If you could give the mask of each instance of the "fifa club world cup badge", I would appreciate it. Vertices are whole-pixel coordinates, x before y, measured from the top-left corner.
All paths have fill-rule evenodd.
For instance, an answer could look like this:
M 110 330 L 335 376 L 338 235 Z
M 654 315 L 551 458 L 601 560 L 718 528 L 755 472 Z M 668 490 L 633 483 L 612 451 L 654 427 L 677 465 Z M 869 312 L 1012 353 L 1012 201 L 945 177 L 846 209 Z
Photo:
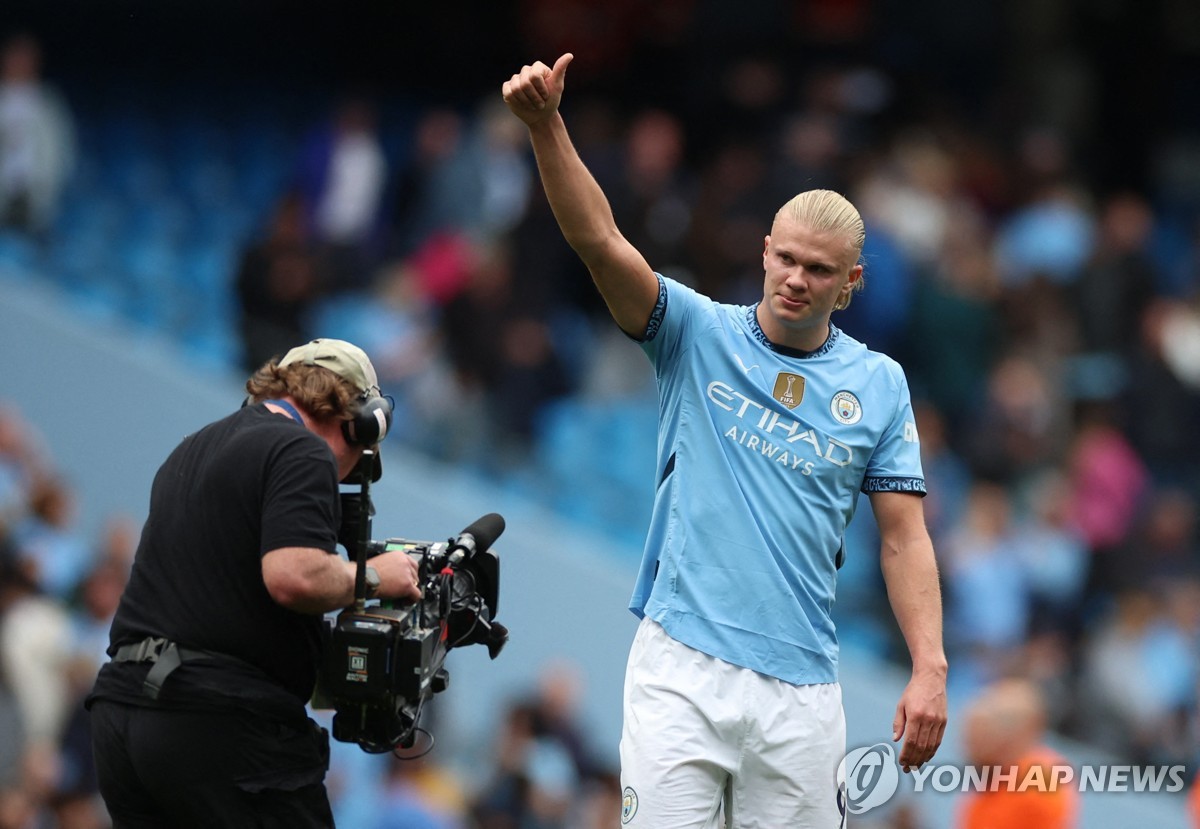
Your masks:
M 799 405 L 803 398 L 805 386 L 805 377 L 795 374 L 781 371 L 777 376 L 772 393 L 774 398 L 789 409 L 794 409 Z

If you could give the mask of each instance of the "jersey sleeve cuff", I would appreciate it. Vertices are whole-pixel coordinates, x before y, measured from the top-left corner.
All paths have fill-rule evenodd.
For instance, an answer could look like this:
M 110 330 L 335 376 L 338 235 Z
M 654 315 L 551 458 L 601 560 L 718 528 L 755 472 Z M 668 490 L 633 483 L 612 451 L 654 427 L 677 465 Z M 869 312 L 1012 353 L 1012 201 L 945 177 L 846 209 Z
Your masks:
M 668 296 L 666 283 L 662 275 L 655 273 L 659 285 L 657 301 L 647 324 L 646 330 L 640 338 L 627 334 L 634 342 L 645 343 L 652 341 L 656 336 L 662 324 L 665 314 Z
M 925 479 L 918 477 L 888 476 L 871 476 L 864 479 L 861 489 L 863 493 L 886 492 L 896 492 L 917 494 L 923 496 L 927 494 Z

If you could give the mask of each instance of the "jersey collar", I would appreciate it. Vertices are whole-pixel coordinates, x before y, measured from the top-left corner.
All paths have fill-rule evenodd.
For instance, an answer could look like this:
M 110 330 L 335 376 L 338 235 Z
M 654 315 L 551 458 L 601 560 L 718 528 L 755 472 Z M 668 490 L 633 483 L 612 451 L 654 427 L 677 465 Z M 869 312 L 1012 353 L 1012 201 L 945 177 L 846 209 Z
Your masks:
M 840 337 L 840 330 L 830 322 L 829 327 L 829 333 L 824 343 L 815 350 L 807 351 L 776 344 L 770 340 L 762 329 L 757 317 L 757 309 L 760 302 L 748 307 L 746 313 L 746 320 L 751 332 L 760 343 L 781 355 L 800 358 L 812 358 L 821 356 L 831 351 Z

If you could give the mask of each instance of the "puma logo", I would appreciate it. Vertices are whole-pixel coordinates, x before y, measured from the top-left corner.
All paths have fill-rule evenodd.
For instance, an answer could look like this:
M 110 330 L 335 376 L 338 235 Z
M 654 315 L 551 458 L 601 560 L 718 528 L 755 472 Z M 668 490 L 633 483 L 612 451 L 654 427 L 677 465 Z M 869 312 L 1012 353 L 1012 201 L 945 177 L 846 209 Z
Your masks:
M 744 373 L 748 374 L 751 370 L 755 368 L 759 368 L 758 364 L 750 365 L 752 366 L 747 367 L 742 359 L 739 355 L 735 353 L 735 359 L 743 371 Z

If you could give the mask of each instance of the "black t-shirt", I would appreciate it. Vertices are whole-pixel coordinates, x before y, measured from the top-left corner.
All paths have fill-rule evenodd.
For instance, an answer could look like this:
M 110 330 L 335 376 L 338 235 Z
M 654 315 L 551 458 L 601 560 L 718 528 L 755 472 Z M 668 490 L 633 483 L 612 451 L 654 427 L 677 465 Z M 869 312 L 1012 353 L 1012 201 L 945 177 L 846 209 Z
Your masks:
M 340 507 L 336 460 L 326 442 L 296 422 L 258 405 L 245 408 L 186 437 L 157 472 L 151 491 L 150 507 L 128 584 L 111 627 L 109 655 L 122 645 L 161 636 L 188 648 L 223 654 L 234 659 L 185 661 L 166 681 L 156 703 L 141 692 L 149 663 L 110 662 L 102 668 L 91 696 L 156 707 L 216 709 L 247 708 L 266 715 L 287 717 L 301 713 L 313 690 L 320 651 L 321 615 L 297 613 L 274 602 L 263 583 L 261 561 L 263 554 L 283 547 L 309 547 L 336 554 Z

